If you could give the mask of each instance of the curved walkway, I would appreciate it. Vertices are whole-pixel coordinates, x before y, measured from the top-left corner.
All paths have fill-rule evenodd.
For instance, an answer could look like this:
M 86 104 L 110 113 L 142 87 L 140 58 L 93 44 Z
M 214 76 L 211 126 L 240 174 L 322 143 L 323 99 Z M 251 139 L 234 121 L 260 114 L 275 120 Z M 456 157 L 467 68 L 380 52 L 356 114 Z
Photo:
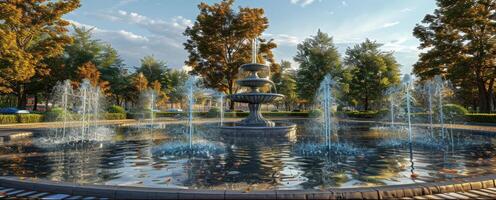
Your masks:
M 246 192 L 225 190 L 203 190 L 181 189 L 171 189 L 151 188 L 97 185 L 86 185 L 13 177 L 0 177 L 0 195 L 15 197 L 21 195 L 25 195 L 30 192 L 35 192 L 31 195 L 40 194 L 37 198 L 58 199 L 64 199 L 72 197 L 75 199 L 81 199 L 85 197 L 116 199 L 306 199 L 421 199 L 496 199 L 496 194 L 495 183 L 496 175 L 488 175 L 479 177 L 432 183 L 422 183 L 403 185 L 362 188 L 340 188 L 324 190 L 283 190 L 261 191 Z

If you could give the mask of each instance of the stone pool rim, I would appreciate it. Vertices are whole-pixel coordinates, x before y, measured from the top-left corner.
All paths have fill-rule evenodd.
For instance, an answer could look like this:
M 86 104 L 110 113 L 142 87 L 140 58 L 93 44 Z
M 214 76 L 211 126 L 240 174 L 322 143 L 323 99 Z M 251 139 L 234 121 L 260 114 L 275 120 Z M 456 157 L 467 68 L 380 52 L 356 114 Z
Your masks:
M 257 190 L 248 192 L 229 190 L 182 189 L 142 187 L 122 186 L 87 184 L 80 184 L 65 182 L 59 182 L 42 179 L 24 178 L 12 176 L 0 176 L 0 186 L 33 191 L 86 196 L 90 195 L 101 198 L 122 199 L 231 199 L 334 199 L 338 198 L 351 199 L 381 199 L 398 198 L 420 196 L 456 192 L 461 192 L 495 187 L 496 174 L 456 179 L 446 181 L 383 186 L 350 188 L 331 188 L 323 190 L 317 190 L 313 189 L 305 190 L 275 190 L 259 191 Z

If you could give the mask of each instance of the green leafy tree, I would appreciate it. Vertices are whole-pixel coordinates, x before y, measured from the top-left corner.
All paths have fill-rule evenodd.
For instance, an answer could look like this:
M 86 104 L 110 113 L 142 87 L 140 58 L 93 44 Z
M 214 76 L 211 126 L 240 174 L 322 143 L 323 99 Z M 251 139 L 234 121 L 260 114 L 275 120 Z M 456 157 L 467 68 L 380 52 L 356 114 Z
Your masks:
M 284 99 L 280 100 L 280 103 L 283 103 L 286 110 L 290 111 L 296 103 L 298 98 L 297 93 L 296 79 L 296 75 L 292 69 L 291 68 L 291 63 L 288 61 L 282 60 L 280 66 L 280 70 L 279 72 L 272 75 L 272 80 L 276 86 L 278 94 L 279 93 L 285 95 Z
M 163 82 L 167 72 L 169 71 L 165 62 L 156 59 L 155 57 L 151 56 L 145 56 L 145 57 L 141 59 L 141 66 L 135 70 L 139 73 L 142 73 L 150 83 L 156 81 L 158 81 Z
M 28 1 L 0 1 L 0 43 L 0 93 L 10 93 L 14 92 L 18 97 L 18 107 L 25 108 L 27 91 L 25 85 L 37 74 L 41 77 L 49 74 L 46 64 L 42 61 L 48 58 L 55 57 L 62 54 L 64 45 L 71 43 L 71 38 L 67 35 L 69 22 L 62 19 L 64 15 L 79 7 L 79 0 L 64 0 L 58 1 L 36 0 Z
M 472 90 L 467 88 L 475 88 L 478 94 L 471 100 L 478 101 L 478 107 L 481 112 L 489 112 L 494 111 L 494 92 L 496 72 L 496 26 L 495 22 L 496 18 L 496 2 L 493 0 L 437 0 L 437 4 L 438 8 L 434 10 L 434 14 L 429 14 L 424 17 L 421 24 L 417 24 L 412 34 L 419 39 L 421 43 L 419 48 L 425 50 L 420 56 L 419 60 L 414 66 L 414 73 L 424 80 L 429 79 L 438 74 L 451 81 L 454 86 L 463 88 L 463 91 L 457 93 L 465 95 L 470 94 Z M 463 96 L 463 99 L 467 98 L 471 98 L 471 96 Z
M 251 41 L 256 38 L 261 36 L 264 31 L 268 28 L 268 20 L 264 15 L 264 10 L 259 8 L 241 8 L 236 12 L 231 8 L 235 0 L 224 0 L 211 6 L 202 2 L 198 7 L 200 11 L 193 26 L 186 29 L 184 35 L 188 38 L 184 45 L 189 54 L 188 59 L 185 63 L 192 68 L 191 74 L 201 75 L 205 86 L 217 89 L 228 94 L 233 94 L 238 90 L 234 82 L 238 77 L 240 66 L 251 61 Z M 275 43 L 263 39 L 259 39 L 260 43 L 259 53 L 257 59 L 259 63 L 269 62 L 273 71 L 277 71 L 278 66 L 273 59 L 272 49 L 276 47 Z M 235 106 L 231 101 L 231 110 Z
M 346 50 L 346 55 L 344 62 L 351 67 L 350 71 L 351 75 L 349 97 L 353 105 L 360 105 L 365 110 L 369 110 L 372 104 L 379 104 L 383 101 L 382 97 L 386 89 L 399 83 L 400 79 L 399 66 L 391 52 L 385 52 L 380 50 L 381 45 L 368 39 L 366 41 Z
M 325 75 L 330 74 L 334 79 L 345 83 L 344 79 L 346 76 L 344 75 L 345 71 L 342 66 L 340 60 L 340 56 L 333 42 L 332 37 L 328 36 L 329 35 L 318 30 L 317 34 L 306 39 L 301 43 L 297 45 L 297 54 L 293 59 L 300 64 L 296 79 L 298 94 L 301 98 L 312 102 L 314 101 L 316 92 Z M 347 91 L 347 87 L 344 86 L 343 90 Z
M 171 103 L 181 103 L 184 101 L 185 95 L 184 86 L 189 76 L 187 72 L 183 70 L 171 70 L 169 74 L 168 72 L 167 78 L 169 81 L 168 80 L 167 90 L 170 104 Z

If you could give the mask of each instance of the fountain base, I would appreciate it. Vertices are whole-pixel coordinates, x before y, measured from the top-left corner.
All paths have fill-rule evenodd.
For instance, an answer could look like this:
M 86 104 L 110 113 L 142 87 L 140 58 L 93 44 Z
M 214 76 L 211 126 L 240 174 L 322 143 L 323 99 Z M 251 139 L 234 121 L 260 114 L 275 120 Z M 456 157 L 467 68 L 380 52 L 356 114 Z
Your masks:
M 276 123 L 272 122 L 273 126 L 272 127 L 250 126 L 245 126 L 240 122 L 233 122 L 231 123 L 224 123 L 223 126 L 219 127 L 221 129 L 221 133 L 232 134 L 240 136 L 245 135 L 285 135 L 292 134 L 296 132 L 296 124 L 290 123 Z

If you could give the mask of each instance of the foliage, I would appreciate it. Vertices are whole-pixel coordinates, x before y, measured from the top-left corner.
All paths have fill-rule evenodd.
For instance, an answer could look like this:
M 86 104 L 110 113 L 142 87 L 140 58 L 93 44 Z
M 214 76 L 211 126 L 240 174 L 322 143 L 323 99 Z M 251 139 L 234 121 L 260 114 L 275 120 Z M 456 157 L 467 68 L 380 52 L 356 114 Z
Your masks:
M 142 74 L 144 73 L 139 73 L 137 74 L 136 74 L 133 80 L 133 83 L 135 88 L 138 92 L 142 92 L 146 90 L 148 87 L 148 81 L 144 75 Z
M 93 87 L 99 87 L 102 93 L 103 92 L 104 93 L 109 90 L 109 83 L 106 81 L 102 81 L 100 78 L 101 73 L 100 72 L 95 65 L 91 62 L 87 62 L 78 68 L 78 73 L 80 80 L 82 80 L 87 79 Z
M 300 64 L 296 79 L 298 94 L 301 98 L 314 102 L 316 92 L 319 87 L 321 82 L 324 78 L 325 75 L 330 74 L 334 80 L 344 81 L 343 80 L 347 79 L 346 73 L 343 69 L 340 60 L 340 56 L 333 42 L 333 38 L 324 33 L 319 30 L 316 35 L 306 39 L 301 43 L 297 45 L 297 54 L 293 59 Z M 348 91 L 346 86 L 342 88 L 344 92 Z
M 6 124 L 17 123 L 17 116 L 15 115 L 0 115 L 0 124 Z
M 318 109 L 314 109 L 310 111 L 308 115 L 309 115 L 309 117 L 313 118 L 317 118 L 322 116 L 323 114 L 322 110 Z
M 169 91 L 169 100 L 176 103 L 181 102 L 184 100 L 185 96 L 184 86 L 188 78 L 188 75 L 186 71 L 182 70 L 171 70 L 169 74 L 168 72 L 167 78 L 169 81 L 167 87 L 167 91 Z
M 107 112 L 112 113 L 126 113 L 125 109 L 123 107 L 115 105 L 110 106 L 107 110 Z
M 219 3 L 211 5 L 204 3 L 200 3 L 198 7 L 200 11 L 193 26 L 186 29 L 184 35 L 188 38 L 184 45 L 189 54 L 186 64 L 192 67 L 191 73 L 197 75 L 202 75 L 205 86 L 213 88 L 231 95 L 236 92 L 235 81 L 238 77 L 239 70 L 241 65 L 250 62 L 251 48 L 251 40 L 261 36 L 264 31 L 268 28 L 268 20 L 264 15 L 264 10 L 257 8 L 239 8 L 238 13 L 232 9 L 234 0 L 224 0 Z M 276 47 L 275 43 L 263 39 L 259 39 L 260 43 L 259 53 L 257 59 L 259 63 L 269 62 L 273 71 L 277 71 L 278 66 L 273 59 L 272 49 Z
M 288 110 L 288 111 L 292 109 L 292 105 L 296 104 L 297 100 L 298 100 L 296 80 L 296 72 L 293 70 L 291 70 L 291 63 L 288 61 L 284 61 L 284 59 L 281 63 L 280 71 L 279 73 L 275 73 L 272 77 L 272 81 L 274 82 L 276 87 L 279 94 L 283 94 L 286 98 L 281 99 L 285 106 L 286 110 Z
M 262 112 L 263 116 L 268 117 L 307 117 L 309 116 L 309 112 Z M 184 112 L 180 113 L 176 112 L 157 112 L 155 117 L 172 117 L 181 116 L 185 117 L 188 113 Z M 227 118 L 240 117 L 247 117 L 249 114 L 249 112 L 225 112 L 223 116 Z M 211 112 L 193 112 L 194 117 L 210 117 L 209 114 Z
M 58 121 L 62 120 L 64 114 L 64 110 L 61 108 L 55 107 L 57 108 L 53 108 L 49 111 L 45 113 L 45 121 Z
M 494 64 L 496 60 L 496 43 L 494 37 L 496 34 L 496 27 L 494 23 L 496 8 L 496 2 L 485 0 L 460 0 L 456 1 L 448 0 L 437 0 L 437 4 L 438 8 L 431 14 L 426 15 L 422 21 L 422 24 L 417 24 L 413 33 L 421 42 L 419 48 L 427 50 L 420 54 L 420 59 L 414 66 L 414 73 L 424 80 L 429 79 L 439 74 L 450 80 L 455 87 L 460 86 L 463 91 L 457 92 L 464 99 L 470 98 L 469 102 L 478 102 L 479 110 L 483 112 L 490 112 L 494 110 L 494 87 L 495 75 Z
M 126 113 L 103 113 L 103 118 L 106 120 L 117 120 L 126 119 Z
M 145 56 L 145 57 L 141 59 L 141 66 L 135 70 L 138 73 L 142 73 L 149 82 L 160 81 L 162 81 L 164 77 L 165 78 L 168 71 L 167 65 L 162 61 L 156 59 L 155 57 L 151 56 Z
M 468 113 L 468 110 L 462 106 L 461 105 L 453 104 L 447 104 L 443 105 L 443 113 L 446 115 L 453 115 L 460 116 L 464 115 Z
M 465 117 L 468 122 L 472 122 L 487 123 L 496 123 L 496 114 L 466 114 Z
M 214 107 L 210 109 L 209 110 L 207 114 L 207 117 L 220 117 L 220 109 L 218 108 Z
M 18 114 L 17 117 L 17 121 L 20 123 L 31 123 L 42 122 L 44 117 L 44 115 L 40 114 Z
M 0 39 L 0 93 L 9 93 L 17 89 L 20 96 L 24 95 L 23 85 L 30 80 L 35 74 L 48 75 L 49 71 L 46 64 L 42 62 L 44 59 L 54 57 L 63 53 L 63 46 L 71 42 L 71 38 L 67 34 L 66 26 L 70 23 L 63 19 L 62 16 L 79 7 L 79 0 L 53 1 L 37 0 L 35 1 L 0 1 L 0 8 Z
M 381 118 L 385 116 L 387 111 L 372 111 L 368 110 L 370 111 L 353 111 L 339 112 L 338 114 L 344 115 L 344 116 L 352 118 L 369 119 L 377 119 Z
M 386 89 L 392 86 L 399 84 L 400 80 L 399 73 L 399 66 L 391 52 L 384 52 L 380 50 L 381 45 L 368 39 L 366 41 L 346 50 L 345 63 L 351 67 L 351 79 L 349 85 L 350 85 L 349 100 L 353 105 L 359 105 L 366 111 L 370 109 L 372 103 L 380 103 L 383 99 L 383 95 Z

